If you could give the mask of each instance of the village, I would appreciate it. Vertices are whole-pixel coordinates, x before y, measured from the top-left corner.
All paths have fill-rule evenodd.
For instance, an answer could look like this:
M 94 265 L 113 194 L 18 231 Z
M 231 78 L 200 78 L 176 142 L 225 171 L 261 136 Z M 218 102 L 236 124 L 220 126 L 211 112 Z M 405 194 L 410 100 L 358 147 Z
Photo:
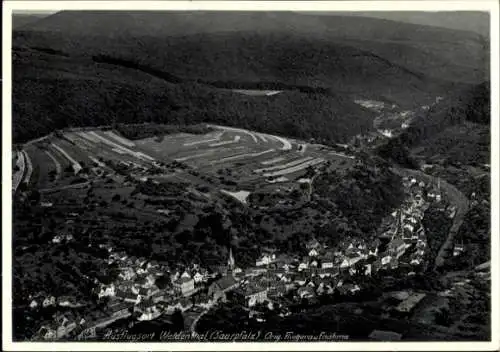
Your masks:
M 291 297 L 297 301 L 314 301 L 321 295 L 355 296 L 364 290 L 363 277 L 373 275 L 379 271 L 404 270 L 407 276 L 415 275 L 426 263 L 427 238 L 422 223 L 425 211 L 431 203 L 441 204 L 442 209 L 451 219 L 454 215 L 454 208 L 446 205 L 437 187 L 409 177 L 403 177 L 403 184 L 407 197 L 399 209 L 395 209 L 381 225 L 378 237 L 369 240 L 344 238 L 336 248 L 330 248 L 314 239 L 304 244 L 304 257 L 294 257 L 271 248 L 264 248 L 254 267 L 241 268 L 237 266 L 237 256 L 230 247 L 227 265 L 205 268 L 196 263 L 188 267 L 173 268 L 142 257 L 138 258 L 103 243 L 99 246 L 108 251 L 108 265 L 117 265 L 119 269 L 118 280 L 104 285 L 94 278 L 95 292 L 99 300 L 106 308 L 83 316 L 75 312 L 77 308 L 64 313 L 57 313 L 52 321 L 44 323 L 35 335 L 35 339 L 56 340 L 76 337 L 83 339 L 95 336 L 96 330 L 107 326 L 120 319 L 134 319 L 138 322 L 152 320 L 178 312 L 191 317 L 185 329 L 195 334 L 196 325 L 201 316 L 219 303 L 238 302 L 247 307 L 249 317 L 262 322 L 261 308 L 264 304 L 266 309 L 277 310 L 282 317 L 291 314 L 284 296 Z M 71 297 L 55 297 L 51 295 L 32 300 L 30 309 L 43 309 L 53 306 L 75 308 L 82 306 Z M 393 307 L 397 311 L 407 313 L 425 297 L 425 293 L 414 292 L 406 295 Z

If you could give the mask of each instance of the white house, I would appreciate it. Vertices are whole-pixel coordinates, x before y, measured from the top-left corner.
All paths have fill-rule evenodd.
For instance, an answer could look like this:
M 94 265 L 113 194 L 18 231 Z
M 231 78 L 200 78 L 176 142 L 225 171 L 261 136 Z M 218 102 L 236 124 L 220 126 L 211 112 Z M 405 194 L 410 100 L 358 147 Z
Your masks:
M 196 272 L 194 276 L 193 275 L 193 279 L 195 283 L 199 283 L 203 281 L 204 279 L 204 274 L 203 276 L 200 272 Z
M 358 255 L 353 255 L 351 256 L 346 256 L 341 263 L 340 267 L 343 268 L 350 267 L 352 266 L 360 260 L 364 258 L 363 257 Z
M 111 285 L 102 285 L 100 291 L 98 295 L 99 298 L 107 296 L 113 297 L 116 293 L 116 291 L 114 283 L 109 284 Z
M 319 255 L 317 254 L 319 254 L 317 249 L 313 248 L 309 251 L 308 255 L 311 257 L 315 257 Z
M 54 296 L 50 296 L 50 297 L 45 298 L 42 304 L 44 308 L 45 307 L 51 306 L 55 305 L 56 301 L 55 297 Z
M 371 276 L 372 272 L 372 266 L 371 264 L 367 264 L 363 267 L 365 267 L 365 275 L 367 276 Z
M 381 264 L 383 265 L 386 265 L 390 263 L 392 258 L 390 255 L 386 255 L 388 256 L 384 256 L 381 260 Z
M 276 258 L 275 254 L 270 254 L 272 255 L 266 254 L 263 255 L 263 256 L 256 261 L 256 266 L 263 266 L 268 265 L 273 262 L 274 262 Z
M 191 275 L 186 271 L 184 271 L 181 276 L 181 278 L 184 278 L 191 279 Z
M 299 271 L 301 271 L 307 269 L 309 266 L 309 261 L 304 259 L 304 261 L 303 259 L 299 265 L 298 270 Z

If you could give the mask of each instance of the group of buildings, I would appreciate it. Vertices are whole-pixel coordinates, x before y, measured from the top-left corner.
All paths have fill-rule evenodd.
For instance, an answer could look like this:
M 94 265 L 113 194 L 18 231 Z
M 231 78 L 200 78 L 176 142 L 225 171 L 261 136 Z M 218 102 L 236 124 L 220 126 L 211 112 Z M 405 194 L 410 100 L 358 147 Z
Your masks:
M 57 315 L 54 321 L 42 326 L 36 336 L 43 339 L 59 339 L 74 335 L 82 337 L 117 320 L 132 316 L 139 320 L 152 320 L 163 314 L 171 314 L 176 310 L 187 311 L 195 306 L 208 310 L 218 301 L 236 300 L 248 308 L 250 316 L 255 305 L 266 303 L 271 310 L 275 304 L 281 305 L 283 296 L 292 297 L 296 300 L 313 299 L 326 294 L 354 295 L 363 290 L 362 276 L 370 276 L 381 270 L 392 270 L 403 264 L 410 268 L 408 274 L 414 273 L 413 268 L 422 264 L 427 242 L 421 222 L 430 201 L 436 201 L 436 193 L 431 200 L 425 191 L 425 184 L 414 179 L 404 178 L 404 186 L 408 196 L 401 207 L 393 212 L 378 238 L 369 239 L 343 239 L 336 248 L 330 248 L 313 239 L 304 245 L 305 256 L 299 257 L 283 254 L 271 249 L 264 250 L 253 267 L 242 269 L 237 267 L 231 249 L 227 264 L 215 270 L 208 270 L 197 265 L 175 271 L 157 262 L 128 255 L 124 252 L 115 252 L 111 246 L 101 245 L 109 252 L 108 265 L 117 264 L 120 273 L 115 281 L 107 284 L 97 282 L 96 294 L 100 301 L 106 301 L 106 308 L 82 317 L 69 314 Z M 62 304 L 50 299 L 41 302 L 42 306 Z M 75 304 L 68 299 L 65 304 Z M 32 308 L 38 308 L 36 303 Z

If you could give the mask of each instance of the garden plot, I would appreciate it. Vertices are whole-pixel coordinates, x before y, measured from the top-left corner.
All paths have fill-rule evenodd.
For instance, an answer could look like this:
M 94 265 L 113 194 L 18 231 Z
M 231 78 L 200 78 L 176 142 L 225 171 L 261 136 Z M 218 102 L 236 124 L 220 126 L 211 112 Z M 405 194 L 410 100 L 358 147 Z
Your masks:
M 237 133 L 246 134 L 250 136 L 255 143 L 259 143 L 259 141 L 256 135 L 256 133 L 243 129 L 231 127 L 223 126 L 212 125 L 208 125 L 208 126 L 216 129 L 220 129 L 220 130 L 233 132 Z
M 101 143 L 103 143 L 111 147 L 114 151 L 130 155 L 138 159 L 145 161 L 154 161 L 154 158 L 144 153 L 135 151 L 128 148 L 120 145 L 114 142 L 107 138 L 107 136 L 103 135 L 98 132 L 94 131 L 86 132 L 86 134 L 96 139 Z
M 274 158 L 267 160 L 261 162 L 262 165 L 273 165 L 284 161 L 287 159 L 284 157 L 277 157 L 275 158 Z
M 201 140 L 199 138 L 208 139 L 214 139 L 213 137 L 207 138 L 206 135 L 178 134 L 174 135 L 166 135 L 160 140 L 155 137 L 143 139 L 135 141 L 136 149 L 140 148 L 156 156 L 160 159 L 167 159 L 186 156 L 179 154 L 199 149 L 205 149 L 207 144 L 192 144 L 192 142 Z M 185 143 L 192 145 L 189 146 L 184 146 Z
M 314 166 L 325 162 L 326 160 L 322 158 L 313 158 L 312 160 L 308 160 L 297 165 L 291 166 L 277 170 L 278 171 L 267 172 L 262 175 L 265 177 L 273 177 L 285 175 L 297 172 L 305 169 L 309 167 L 310 166 Z
M 292 167 L 314 159 L 313 157 L 309 156 L 310 157 L 305 157 L 288 162 L 284 164 L 280 164 L 273 166 L 253 170 L 254 173 L 260 173 L 267 172 L 284 169 Z
M 75 175 L 76 174 L 82 169 L 82 166 L 74 159 L 60 146 L 54 143 L 51 143 L 51 146 L 67 159 L 70 163 L 73 169 Z
M 114 140 L 125 146 L 130 147 L 134 147 L 135 145 L 135 143 L 119 135 L 112 131 L 105 131 L 104 134 Z
M 25 163 L 24 154 L 20 152 L 16 151 L 16 164 L 18 168 L 18 171 L 13 172 L 12 187 L 14 192 L 16 191 L 18 187 L 22 180 L 25 168 Z
M 30 182 L 33 170 L 33 167 L 32 162 L 28 154 L 24 149 L 22 152 L 24 157 L 25 165 L 25 171 L 24 175 L 23 180 L 22 182 L 28 184 Z
M 240 160 L 243 159 L 253 158 L 261 156 L 265 154 L 271 153 L 275 151 L 274 149 L 269 149 L 264 151 L 251 153 L 238 154 L 222 158 L 218 160 L 215 164 L 222 163 L 231 162 L 235 162 Z
M 44 188 L 48 186 L 59 179 L 62 172 L 61 164 L 56 160 L 54 156 L 50 155 L 49 152 L 38 148 L 33 148 L 29 150 L 33 158 L 33 168 L 36 169 L 37 180 L 35 181 L 38 188 Z M 52 179 L 51 175 L 52 171 L 54 173 L 54 177 Z
M 221 137 L 223 136 L 224 132 L 222 131 L 223 132 L 211 133 L 205 135 L 205 139 L 201 139 L 201 140 L 198 138 L 193 141 L 191 141 L 183 143 L 183 147 L 188 147 L 196 145 L 203 144 L 220 141 Z
M 230 144 L 238 143 L 240 141 L 241 137 L 238 135 L 236 135 L 233 140 L 223 141 L 215 143 L 209 144 L 209 147 L 215 147 L 222 146 Z
M 55 180 L 58 180 L 60 177 L 62 173 L 62 167 L 58 160 L 56 158 L 49 150 L 45 151 L 46 155 L 51 159 L 55 166 L 56 175 L 55 176 Z
M 205 151 L 207 152 L 201 152 L 200 151 L 201 155 L 197 153 L 195 158 L 191 158 L 190 160 L 194 161 L 198 167 L 211 167 L 212 165 L 216 165 L 222 163 L 221 160 L 238 154 L 243 150 L 247 148 L 246 146 L 240 146 L 236 147 L 221 148 Z
M 262 137 L 267 140 L 275 140 L 282 144 L 282 146 L 280 149 L 284 151 L 291 150 L 292 150 L 292 144 L 288 139 L 281 137 L 267 134 L 259 133 L 260 137 L 262 138 Z

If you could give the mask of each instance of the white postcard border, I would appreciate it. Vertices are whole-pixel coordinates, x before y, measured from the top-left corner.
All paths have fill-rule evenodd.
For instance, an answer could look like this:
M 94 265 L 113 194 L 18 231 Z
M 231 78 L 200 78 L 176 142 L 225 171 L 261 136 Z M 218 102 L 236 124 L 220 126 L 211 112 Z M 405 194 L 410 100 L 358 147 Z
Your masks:
M 261 350 L 274 351 L 290 351 L 365 350 L 369 351 L 382 350 L 404 351 L 409 350 L 433 350 L 454 351 L 499 350 L 499 314 L 500 310 L 499 289 L 499 214 L 499 162 L 500 158 L 499 147 L 499 27 L 498 0 L 472 0 L 467 1 L 288 1 L 81 1 L 7 1 L 3 2 L 2 93 L 3 120 L 2 153 L 2 232 L 3 269 L 2 276 L 2 348 L 8 351 L 136 351 L 140 350 L 157 351 L 163 350 L 176 351 L 257 351 Z M 143 343 L 45 342 L 12 342 L 12 282 L 11 267 L 12 253 L 11 242 L 12 200 L 11 195 L 12 183 L 11 156 L 12 143 L 11 128 L 11 72 L 12 12 L 25 10 L 50 11 L 64 10 L 165 10 L 286 11 L 469 11 L 490 11 L 491 85 L 491 178 L 492 182 L 491 195 L 491 238 L 492 342 L 340 342 L 268 343 L 237 342 L 225 343 Z

